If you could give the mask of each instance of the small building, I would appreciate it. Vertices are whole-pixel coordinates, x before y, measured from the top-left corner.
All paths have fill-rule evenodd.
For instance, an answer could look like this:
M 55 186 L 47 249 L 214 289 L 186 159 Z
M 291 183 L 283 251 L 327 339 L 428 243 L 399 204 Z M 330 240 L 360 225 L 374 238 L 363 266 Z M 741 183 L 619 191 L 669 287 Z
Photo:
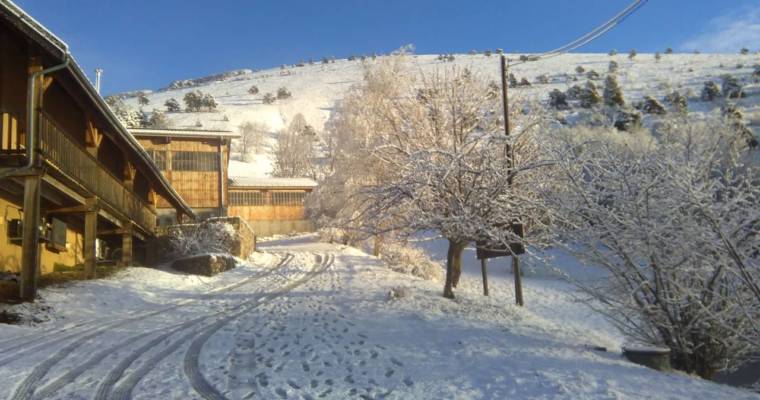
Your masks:
M 172 209 L 173 215 L 194 217 L 193 210 L 174 188 L 138 142 L 120 123 L 72 57 L 66 44 L 10 1 L 0 1 L 0 211 L 0 271 L 20 274 L 20 293 L 23 300 L 35 298 L 38 275 L 55 271 L 58 266 L 68 267 L 83 266 L 85 277 L 93 277 L 96 272 L 96 247 L 97 239 L 119 250 L 121 261 L 127 265 L 144 256 L 144 244 L 155 235 L 158 205 Z
M 266 178 L 232 177 L 230 181 L 228 215 L 233 216 L 239 216 L 249 222 L 257 236 L 267 236 L 279 234 L 310 232 L 314 230 L 314 224 L 306 218 L 304 205 L 306 196 L 318 185 L 315 181 L 305 178 Z
M 195 212 L 199 218 L 227 215 L 228 169 L 232 139 L 238 138 L 239 134 L 227 131 L 211 130 L 169 129 L 151 129 L 142 128 L 130 130 L 152 158 L 160 171 Z M 176 220 L 175 210 L 168 201 L 159 200 L 157 207 L 161 225 L 170 225 Z

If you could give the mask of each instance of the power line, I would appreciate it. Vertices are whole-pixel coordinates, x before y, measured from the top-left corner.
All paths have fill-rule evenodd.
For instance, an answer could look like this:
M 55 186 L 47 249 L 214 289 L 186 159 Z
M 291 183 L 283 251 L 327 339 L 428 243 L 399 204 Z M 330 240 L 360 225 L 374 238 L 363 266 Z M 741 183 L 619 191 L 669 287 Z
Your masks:
M 512 66 L 522 64 L 531 61 L 536 61 L 542 59 L 554 57 L 577 49 L 595 40 L 608 32 L 618 25 L 646 4 L 649 0 L 637 0 L 600 26 L 578 38 L 573 41 L 553 50 L 539 54 L 534 56 L 530 56 L 530 60 L 525 60 L 512 64 Z

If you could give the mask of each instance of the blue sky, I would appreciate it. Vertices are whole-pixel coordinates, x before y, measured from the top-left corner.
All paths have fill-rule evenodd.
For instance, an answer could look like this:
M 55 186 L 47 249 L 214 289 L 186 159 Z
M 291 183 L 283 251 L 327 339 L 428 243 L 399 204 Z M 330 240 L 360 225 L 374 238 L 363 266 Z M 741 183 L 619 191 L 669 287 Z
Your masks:
M 417 54 L 462 53 L 471 49 L 502 48 L 509 52 L 538 52 L 555 48 L 595 27 L 627 5 L 629 0 L 282 0 L 259 1 L 247 0 L 14 0 L 23 8 L 68 43 L 79 62 L 88 73 L 98 66 L 105 70 L 103 88 L 105 94 L 134 89 L 163 87 L 173 80 L 197 77 L 239 68 L 266 68 L 326 56 L 346 57 L 351 54 L 386 53 L 406 44 L 414 44 Z M 613 48 L 624 51 L 634 47 L 640 52 L 652 52 L 665 49 L 734 52 L 745 45 L 756 51 L 760 44 L 760 0 L 650 0 L 646 6 L 609 34 L 581 50 L 589 52 L 606 52 Z

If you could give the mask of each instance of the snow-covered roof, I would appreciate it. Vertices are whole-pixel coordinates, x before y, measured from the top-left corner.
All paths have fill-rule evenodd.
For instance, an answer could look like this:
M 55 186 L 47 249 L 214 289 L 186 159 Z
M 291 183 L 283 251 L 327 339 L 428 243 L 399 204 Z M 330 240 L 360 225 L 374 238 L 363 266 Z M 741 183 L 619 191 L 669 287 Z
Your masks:
M 230 188 L 238 188 L 242 187 L 251 188 L 298 188 L 309 189 L 317 186 L 317 182 L 308 178 L 271 178 L 249 177 L 237 176 L 239 177 L 230 177 Z
M 203 138 L 216 137 L 239 138 L 241 134 L 230 131 L 222 130 L 207 130 L 185 129 L 164 129 L 142 128 L 133 128 L 129 130 L 134 136 L 143 137 L 186 137 Z

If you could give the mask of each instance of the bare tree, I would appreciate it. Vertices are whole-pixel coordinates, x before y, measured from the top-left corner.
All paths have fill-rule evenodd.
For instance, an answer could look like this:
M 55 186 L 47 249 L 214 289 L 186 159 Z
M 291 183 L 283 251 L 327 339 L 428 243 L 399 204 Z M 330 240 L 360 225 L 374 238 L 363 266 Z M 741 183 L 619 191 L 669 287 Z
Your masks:
M 284 129 L 279 134 L 274 150 L 275 161 L 273 175 L 279 177 L 305 177 L 316 178 L 316 154 L 315 141 L 313 137 L 296 134 Z

